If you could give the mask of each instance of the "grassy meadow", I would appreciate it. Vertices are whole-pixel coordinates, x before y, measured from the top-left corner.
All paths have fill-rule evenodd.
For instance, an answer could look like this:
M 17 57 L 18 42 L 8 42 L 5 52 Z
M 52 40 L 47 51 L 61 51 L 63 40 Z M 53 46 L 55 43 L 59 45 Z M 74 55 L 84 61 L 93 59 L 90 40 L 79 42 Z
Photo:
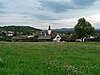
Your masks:
M 0 42 L 0 75 L 100 75 L 100 43 L 98 42 L 91 43 L 89 42 L 83 43 L 75 42 L 77 43 L 72 42 L 64 43 L 42 43 L 36 42 L 38 43 L 30 42 L 32 43 L 26 42 L 22 43 L 12 42 Z

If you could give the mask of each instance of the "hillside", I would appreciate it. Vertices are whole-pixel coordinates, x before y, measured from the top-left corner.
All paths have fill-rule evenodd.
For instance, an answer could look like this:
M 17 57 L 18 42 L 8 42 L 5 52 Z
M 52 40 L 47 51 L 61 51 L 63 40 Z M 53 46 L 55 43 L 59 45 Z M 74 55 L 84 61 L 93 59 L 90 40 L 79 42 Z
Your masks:
M 0 42 L 0 75 L 100 75 L 100 43 L 88 43 L 69 43 L 35 43 L 16 43 Z
M 0 30 L 7 31 L 9 31 L 20 32 L 27 33 L 32 32 L 41 31 L 41 29 L 37 29 L 29 26 L 3 26 L 5 27 L 0 27 Z
M 53 29 L 53 32 L 62 33 L 68 34 L 73 33 L 74 29 L 72 28 L 63 28 L 59 29 Z

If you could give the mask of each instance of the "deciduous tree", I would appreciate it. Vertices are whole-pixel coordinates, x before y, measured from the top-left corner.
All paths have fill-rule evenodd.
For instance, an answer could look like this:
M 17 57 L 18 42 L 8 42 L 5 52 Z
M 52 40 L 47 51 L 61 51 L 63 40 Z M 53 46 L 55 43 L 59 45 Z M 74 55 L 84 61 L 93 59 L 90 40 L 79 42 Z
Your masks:
M 83 38 L 87 36 L 90 36 L 94 34 L 94 27 L 92 27 L 92 26 L 89 22 L 84 19 L 86 18 L 81 18 L 77 21 L 79 22 L 75 25 L 74 29 L 75 33 L 77 36 L 77 37 L 82 39 L 82 43 L 83 42 Z

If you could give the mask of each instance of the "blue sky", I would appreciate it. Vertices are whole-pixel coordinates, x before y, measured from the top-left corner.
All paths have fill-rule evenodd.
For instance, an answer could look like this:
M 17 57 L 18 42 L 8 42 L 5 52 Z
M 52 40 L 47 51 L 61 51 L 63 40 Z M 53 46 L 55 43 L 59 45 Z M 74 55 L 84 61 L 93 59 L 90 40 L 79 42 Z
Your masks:
M 58 28 L 70 28 L 74 27 L 74 26 L 77 22 L 78 19 L 82 17 L 85 17 L 87 21 L 88 20 L 95 28 L 100 28 L 100 0 L 0 0 L 0 26 L 11 25 L 17 25 L 17 26 L 19 25 L 30 26 L 43 29 L 47 29 L 50 24 L 53 29 Z

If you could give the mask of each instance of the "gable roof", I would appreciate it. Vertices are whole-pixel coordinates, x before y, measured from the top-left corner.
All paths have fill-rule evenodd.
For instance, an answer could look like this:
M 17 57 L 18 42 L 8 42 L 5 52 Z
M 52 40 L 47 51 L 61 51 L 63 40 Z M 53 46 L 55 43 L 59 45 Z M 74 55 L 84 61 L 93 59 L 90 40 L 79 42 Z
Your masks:
M 47 40 L 51 39 L 51 36 L 39 36 L 38 39 L 41 40 Z

